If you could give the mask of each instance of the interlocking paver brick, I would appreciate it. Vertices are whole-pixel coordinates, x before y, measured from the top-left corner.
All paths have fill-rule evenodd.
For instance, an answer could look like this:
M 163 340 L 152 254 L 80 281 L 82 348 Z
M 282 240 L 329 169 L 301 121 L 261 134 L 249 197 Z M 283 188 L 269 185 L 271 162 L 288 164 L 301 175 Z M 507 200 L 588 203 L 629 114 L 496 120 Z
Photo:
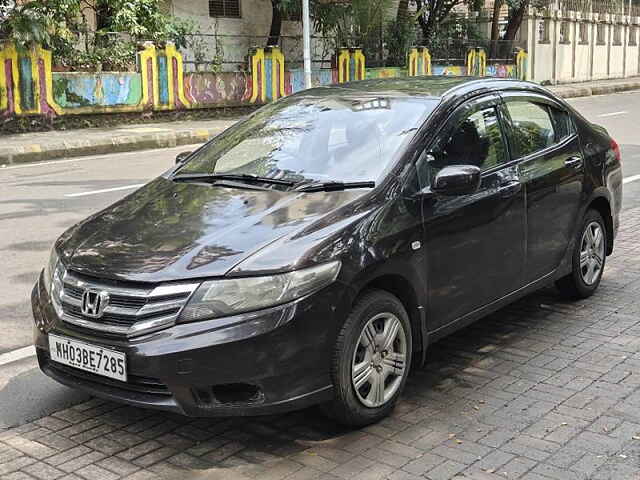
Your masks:
M 430 480 L 449 480 L 457 474 L 466 468 L 466 464 L 459 463 L 452 460 L 448 460 L 443 463 L 428 472 L 425 476 Z
M 21 469 L 21 471 L 26 473 L 38 479 L 43 480 L 55 480 L 65 475 L 65 472 L 61 471 L 54 467 L 43 462 L 36 462 Z
M 97 462 L 96 465 L 115 473 L 122 476 L 127 476 L 141 469 L 139 467 L 117 457 L 107 457 Z
M 85 446 L 80 445 L 64 451 L 44 460 L 48 463 L 54 466 L 57 466 L 81 456 L 91 452 L 91 449 Z
M 57 451 L 40 443 L 20 437 L 13 437 L 5 440 L 5 443 L 15 449 L 20 451 L 25 454 L 36 459 L 42 459 L 54 455 Z
M 504 465 L 498 471 L 508 478 L 517 478 L 523 475 L 529 471 L 537 465 L 537 462 L 528 458 L 522 457 L 516 457 Z
M 90 453 L 80 456 L 59 465 L 58 468 L 66 472 L 70 473 L 75 471 L 88 465 L 93 464 L 102 459 L 106 456 L 100 452 L 92 451 Z
M 126 478 L 132 480 L 180 479 L 204 473 L 211 480 L 289 479 L 294 480 L 429 480 L 518 478 L 522 480 L 637 479 L 640 438 L 640 349 L 640 249 L 634 229 L 640 229 L 640 208 L 625 211 L 615 256 L 610 258 L 600 291 L 590 299 L 572 303 L 559 299 L 553 288 L 538 292 L 431 346 L 426 367 L 412 372 L 404 395 L 390 418 L 361 430 L 344 431 L 311 410 L 257 418 L 195 419 L 135 408 L 94 399 L 15 428 L 0 431 L 0 478 L 11 480 L 41 478 L 75 480 Z
M 160 448 L 133 460 L 133 463 L 139 466 L 144 467 L 148 467 L 154 464 L 173 456 L 176 452 L 173 448 L 167 447 L 162 447 Z
M 97 465 L 89 465 L 76 471 L 75 474 L 88 480 L 117 480 L 120 476 Z
M 417 475 L 422 475 L 428 471 L 445 462 L 445 458 L 434 455 L 430 453 L 426 453 L 421 457 L 412 461 L 402 467 L 402 470 Z
M 33 458 L 25 456 L 22 456 L 6 462 L 0 464 L 0 478 L 4 475 L 18 471 L 23 468 L 36 462 L 37 461 Z
M 516 457 L 512 454 L 498 450 L 492 450 L 491 452 L 484 456 L 474 464 L 475 467 L 484 470 L 490 470 L 497 471 L 501 467 Z
M 152 440 L 143 442 L 125 450 L 117 455 L 119 457 L 125 460 L 129 460 L 130 461 L 136 458 L 158 449 L 162 447 L 160 443 Z

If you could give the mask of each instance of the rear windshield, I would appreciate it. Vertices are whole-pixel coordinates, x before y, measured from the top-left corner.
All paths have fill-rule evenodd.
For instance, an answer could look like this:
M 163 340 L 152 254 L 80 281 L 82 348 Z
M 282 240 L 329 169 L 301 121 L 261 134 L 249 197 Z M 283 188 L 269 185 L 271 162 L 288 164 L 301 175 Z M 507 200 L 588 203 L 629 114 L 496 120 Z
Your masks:
M 414 97 L 364 97 L 332 96 L 317 98 L 306 96 L 292 96 L 263 107 L 246 119 L 236 124 L 205 146 L 180 170 L 180 174 L 187 173 L 248 174 L 297 181 L 315 180 L 322 181 L 377 181 L 391 165 L 400 147 L 414 135 L 417 129 L 438 103 L 437 99 Z

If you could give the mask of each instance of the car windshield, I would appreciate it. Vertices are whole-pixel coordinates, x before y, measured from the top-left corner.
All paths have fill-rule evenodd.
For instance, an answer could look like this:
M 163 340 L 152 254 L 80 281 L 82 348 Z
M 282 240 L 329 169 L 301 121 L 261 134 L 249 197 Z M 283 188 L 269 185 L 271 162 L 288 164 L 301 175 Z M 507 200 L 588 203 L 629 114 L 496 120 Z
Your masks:
M 288 97 L 262 108 L 243 121 L 236 124 L 201 149 L 179 170 L 179 174 L 220 174 L 249 175 L 287 180 L 294 182 L 342 182 L 375 181 L 389 168 L 401 145 L 413 136 L 422 122 L 433 110 L 439 101 L 435 98 L 370 96 L 366 97 L 335 96 L 313 97 L 307 95 Z

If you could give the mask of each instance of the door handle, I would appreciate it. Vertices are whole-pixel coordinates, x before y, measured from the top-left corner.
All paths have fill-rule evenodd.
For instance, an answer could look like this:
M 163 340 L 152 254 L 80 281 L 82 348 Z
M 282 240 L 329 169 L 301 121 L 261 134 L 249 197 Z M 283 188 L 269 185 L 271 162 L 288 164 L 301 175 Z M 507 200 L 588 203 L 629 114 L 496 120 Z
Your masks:
M 503 198 L 509 198 L 519 193 L 522 189 L 522 183 L 518 181 L 514 181 L 504 184 L 499 187 L 498 191 Z
M 583 164 L 583 160 L 582 156 L 578 155 L 570 157 L 569 158 L 565 160 L 565 166 L 572 168 L 577 169 L 581 168 Z

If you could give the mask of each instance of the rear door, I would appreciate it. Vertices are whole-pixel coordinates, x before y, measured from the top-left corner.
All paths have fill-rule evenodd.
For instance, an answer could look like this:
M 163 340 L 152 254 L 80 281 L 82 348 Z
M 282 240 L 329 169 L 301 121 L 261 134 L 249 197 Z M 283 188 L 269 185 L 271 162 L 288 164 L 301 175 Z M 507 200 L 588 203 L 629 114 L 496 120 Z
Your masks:
M 513 158 L 519 160 L 519 174 L 526 191 L 526 215 L 527 221 L 525 282 L 530 283 L 552 273 L 559 265 L 571 240 L 580 208 L 584 176 L 584 161 L 579 141 L 572 118 L 561 106 L 542 95 L 527 93 L 504 93 L 504 116 L 507 121 L 507 133 Z

